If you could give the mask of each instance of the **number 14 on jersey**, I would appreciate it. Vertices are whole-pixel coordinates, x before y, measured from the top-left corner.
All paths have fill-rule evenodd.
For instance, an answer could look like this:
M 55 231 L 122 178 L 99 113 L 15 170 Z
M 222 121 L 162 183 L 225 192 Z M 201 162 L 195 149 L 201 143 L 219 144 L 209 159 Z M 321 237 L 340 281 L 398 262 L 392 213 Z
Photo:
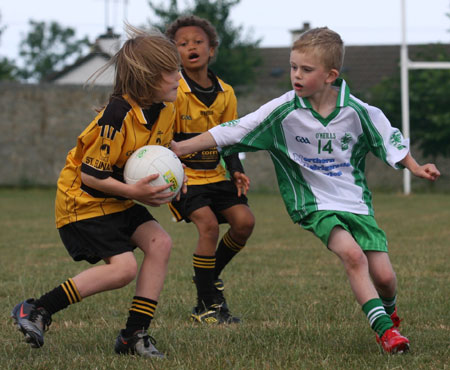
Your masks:
M 324 151 L 328 152 L 330 155 L 333 151 L 332 144 L 332 140 L 322 141 L 320 138 L 318 141 L 318 154 L 319 154 Z

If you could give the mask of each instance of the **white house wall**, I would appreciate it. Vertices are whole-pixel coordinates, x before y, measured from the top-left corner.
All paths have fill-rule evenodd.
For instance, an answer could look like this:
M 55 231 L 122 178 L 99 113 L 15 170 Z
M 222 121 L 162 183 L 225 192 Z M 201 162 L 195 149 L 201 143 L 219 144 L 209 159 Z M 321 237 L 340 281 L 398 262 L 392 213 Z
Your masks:
M 78 84 L 76 85 L 84 84 L 89 77 L 107 63 L 106 59 L 99 56 L 91 59 L 82 65 L 70 71 L 54 81 L 55 84 L 63 85 L 64 84 Z M 106 71 L 95 81 L 95 85 L 104 86 L 113 85 L 114 77 L 114 67 L 109 67 L 107 71 Z

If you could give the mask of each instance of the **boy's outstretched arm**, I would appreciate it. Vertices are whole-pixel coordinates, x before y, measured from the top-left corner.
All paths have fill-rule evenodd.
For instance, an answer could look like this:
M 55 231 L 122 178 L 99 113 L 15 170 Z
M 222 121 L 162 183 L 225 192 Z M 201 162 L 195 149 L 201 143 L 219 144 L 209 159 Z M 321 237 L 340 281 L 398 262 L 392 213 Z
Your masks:
M 400 162 L 403 166 L 407 168 L 412 174 L 418 177 L 427 179 L 431 181 L 434 181 L 438 179 L 440 175 L 440 172 L 435 165 L 430 163 L 423 165 L 419 165 L 411 155 L 409 152 L 406 157 L 402 160 Z
M 217 144 L 212 135 L 208 131 L 201 134 L 190 139 L 179 142 L 172 141 L 170 148 L 177 156 L 181 156 L 216 146 Z

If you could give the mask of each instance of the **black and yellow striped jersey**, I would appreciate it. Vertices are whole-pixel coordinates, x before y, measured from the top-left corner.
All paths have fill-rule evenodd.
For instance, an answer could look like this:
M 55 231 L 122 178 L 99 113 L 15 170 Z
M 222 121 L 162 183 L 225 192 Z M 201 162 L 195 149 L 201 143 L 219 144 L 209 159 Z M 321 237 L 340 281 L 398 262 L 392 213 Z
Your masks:
M 237 100 L 232 87 L 224 82 L 209 71 L 209 75 L 213 82 L 213 96 L 216 99 L 207 99 L 212 96 L 206 92 L 202 95 L 193 91 L 192 83 L 182 70 L 180 83 L 178 90 L 177 99 L 175 103 L 177 112 L 175 123 L 174 138 L 177 142 L 188 139 L 200 134 L 224 122 L 230 121 L 237 118 Z M 188 185 L 199 185 L 217 182 L 226 180 L 226 171 L 220 163 L 220 156 L 216 147 L 214 147 L 184 156 L 181 159 L 186 166 L 185 172 L 188 178 Z
M 127 160 L 135 150 L 145 145 L 162 145 L 168 147 L 173 137 L 173 131 L 175 119 L 175 107 L 173 103 L 165 103 L 155 104 L 147 109 L 142 109 L 126 96 L 118 98 L 113 98 L 110 102 L 78 137 L 77 144 L 67 155 L 66 163 L 60 174 L 57 184 L 56 207 L 56 224 L 58 228 L 72 222 L 122 211 L 132 206 L 134 202 L 130 200 L 110 195 L 88 187 L 81 180 L 81 172 L 85 173 L 100 179 L 112 177 L 123 182 L 123 169 Z

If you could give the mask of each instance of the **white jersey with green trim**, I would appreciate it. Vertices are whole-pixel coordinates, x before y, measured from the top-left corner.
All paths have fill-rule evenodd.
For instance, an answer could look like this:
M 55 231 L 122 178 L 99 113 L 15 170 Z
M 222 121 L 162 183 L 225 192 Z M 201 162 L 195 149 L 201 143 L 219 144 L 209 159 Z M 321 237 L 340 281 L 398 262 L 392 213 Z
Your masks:
M 409 153 L 409 141 L 403 137 L 400 131 L 392 126 L 381 110 L 363 102 L 352 95 L 344 80 L 338 79 L 333 87 L 339 91 L 335 110 L 326 118 L 321 117 L 312 107 L 307 98 L 299 98 L 292 90 L 262 106 L 258 110 L 239 119 L 224 123 L 209 130 L 224 156 L 234 153 L 267 150 L 270 154 L 274 165 L 280 191 L 288 212 L 294 222 L 298 222 L 312 212 L 319 210 L 345 211 L 357 214 L 373 215 L 372 196 L 367 186 L 365 175 L 365 157 L 369 151 L 394 168 L 402 168 L 398 163 Z

